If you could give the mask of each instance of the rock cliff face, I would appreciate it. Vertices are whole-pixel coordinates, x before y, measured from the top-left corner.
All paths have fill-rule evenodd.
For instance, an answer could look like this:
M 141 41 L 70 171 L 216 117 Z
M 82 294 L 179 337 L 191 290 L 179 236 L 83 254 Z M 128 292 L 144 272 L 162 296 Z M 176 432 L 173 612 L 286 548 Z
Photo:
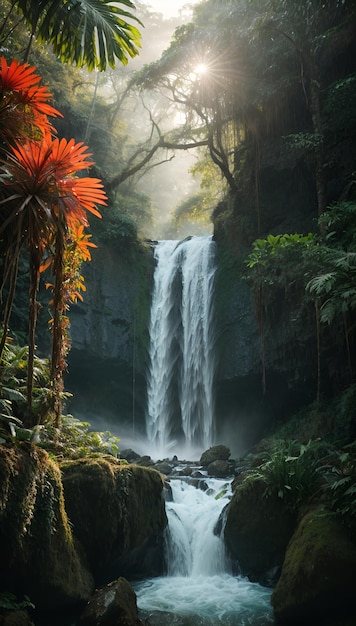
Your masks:
M 49 457 L 48 453 L 32 444 L 0 444 L 0 592 L 10 592 L 16 597 L 28 596 L 36 609 L 36 615 L 79 610 L 90 597 L 95 585 L 107 583 L 122 575 L 147 577 L 162 574 L 165 567 L 163 552 L 163 535 L 167 520 L 162 492 L 163 488 L 162 476 L 155 470 L 123 463 L 111 456 L 99 456 L 63 461 L 59 465 Z
M 145 433 L 146 382 L 148 347 L 148 330 L 154 261 L 152 247 L 140 248 L 129 258 L 125 259 L 118 253 L 105 248 L 97 250 L 91 263 L 85 268 L 87 289 L 84 302 L 71 309 L 71 325 L 72 347 L 69 357 L 69 373 L 65 384 L 74 397 L 68 409 L 102 431 L 106 419 L 108 428 L 122 438 L 127 437 L 134 431 L 136 435 Z M 273 332 L 265 335 L 266 390 L 262 385 L 261 340 L 252 297 L 247 282 L 241 278 L 244 267 L 229 267 L 221 260 L 227 241 L 218 241 L 218 269 L 216 281 L 216 330 L 217 362 L 216 387 L 217 441 L 230 442 L 232 433 L 239 446 L 232 446 L 232 455 L 242 454 L 261 436 L 269 422 L 285 412 L 288 405 L 293 405 L 294 410 L 299 404 L 314 399 L 316 366 L 311 362 L 302 366 L 306 345 L 300 345 L 300 355 L 294 343 L 290 356 L 290 329 L 280 320 L 274 325 Z
M 306 319 L 296 327 L 285 308 L 283 294 L 277 295 L 272 314 L 266 323 L 263 332 L 264 354 L 262 359 L 260 330 L 257 321 L 254 300 L 247 281 L 243 279 L 246 267 L 231 242 L 217 234 L 218 268 L 216 279 L 216 337 L 217 367 L 215 383 L 216 389 L 217 442 L 229 443 L 234 457 L 244 453 L 263 435 L 265 430 L 273 420 L 284 418 L 315 399 L 317 386 L 317 362 L 314 313 L 312 306 Z M 84 302 L 73 307 L 71 314 L 72 349 L 69 355 L 69 373 L 65 384 L 74 397 L 68 409 L 77 416 L 88 421 L 99 430 L 108 429 L 127 441 L 133 435 L 145 435 L 146 383 L 149 338 L 148 332 L 154 263 L 152 247 L 140 245 L 127 259 L 117 252 L 104 248 L 97 250 L 91 263 L 85 267 L 87 289 Z M 330 381 L 336 380 L 337 373 L 322 371 L 326 392 Z M 321 362 L 324 369 L 334 360 L 325 352 Z M 324 349 L 333 350 L 328 337 L 321 344 Z M 225 260 L 228 255 L 233 259 L 232 263 Z
M 15 596 L 28 595 L 39 612 L 62 610 L 79 605 L 88 600 L 94 587 L 94 580 L 89 568 L 82 548 L 73 534 L 64 504 L 63 490 L 59 468 L 49 457 L 46 452 L 32 445 L 24 445 L 20 446 L 0 446 L 0 590 L 12 592 Z
M 162 493 L 163 487 L 162 477 L 157 471 L 133 465 L 122 464 L 110 456 L 105 458 L 85 459 L 64 462 L 61 467 L 67 512 L 73 526 L 73 530 L 84 549 L 96 584 L 105 584 L 122 575 L 128 577 L 142 577 L 162 574 L 164 568 L 163 545 L 163 533 L 167 521 Z
M 69 355 L 68 372 L 66 387 L 74 395 L 69 410 L 86 419 L 101 430 L 106 417 L 109 427 L 118 423 L 130 429 L 134 419 L 136 427 L 143 423 L 145 402 L 145 374 L 147 361 L 148 327 L 150 299 L 153 265 L 153 256 L 150 248 L 142 245 L 125 257 L 112 249 L 100 248 L 94 252 L 92 262 L 84 267 L 85 278 L 87 289 L 84 302 L 72 307 L 70 311 L 72 347 Z

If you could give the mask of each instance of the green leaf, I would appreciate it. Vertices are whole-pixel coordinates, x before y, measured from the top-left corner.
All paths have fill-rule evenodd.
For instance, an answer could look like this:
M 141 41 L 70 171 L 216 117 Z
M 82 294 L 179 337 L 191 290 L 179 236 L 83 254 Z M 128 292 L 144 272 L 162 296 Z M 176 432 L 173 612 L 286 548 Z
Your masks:
M 136 8 L 130 0 L 120 0 L 113 5 L 110 0 L 40 0 L 35 3 L 24 0 L 18 0 L 16 4 L 23 14 L 30 27 L 36 31 L 36 36 L 40 42 L 49 42 L 52 46 L 55 53 L 64 62 L 85 66 L 90 70 L 95 68 L 101 71 L 115 66 L 115 59 L 126 65 L 129 57 L 134 58 L 139 51 L 141 35 L 138 29 L 126 20 L 132 20 L 142 25 L 139 19 L 131 13 L 117 5 L 123 5 L 131 9 Z

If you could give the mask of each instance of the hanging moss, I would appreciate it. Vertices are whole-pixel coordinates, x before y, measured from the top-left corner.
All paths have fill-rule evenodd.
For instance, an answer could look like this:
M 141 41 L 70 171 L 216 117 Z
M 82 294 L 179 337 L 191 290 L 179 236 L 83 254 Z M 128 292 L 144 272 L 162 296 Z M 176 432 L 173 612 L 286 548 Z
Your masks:
M 161 476 L 157 471 L 122 463 L 110 456 L 91 459 L 87 458 L 73 461 L 66 461 L 61 465 L 67 512 L 73 524 L 74 533 L 84 548 L 97 583 L 102 584 L 122 575 L 126 576 L 134 570 L 137 576 L 143 570 L 146 575 L 152 575 L 151 567 L 155 572 L 162 567 L 160 551 L 164 528 L 167 523 L 162 495 L 163 486 Z
M 89 596 L 93 586 L 92 578 L 83 561 L 81 552 L 73 536 L 65 509 L 60 470 L 55 462 L 51 460 L 47 453 L 33 445 L 23 444 L 19 446 L 0 446 L 0 551 L 2 556 L 0 564 L 0 587 L 5 590 L 27 595 L 39 610 L 59 607 L 63 608 L 86 600 Z

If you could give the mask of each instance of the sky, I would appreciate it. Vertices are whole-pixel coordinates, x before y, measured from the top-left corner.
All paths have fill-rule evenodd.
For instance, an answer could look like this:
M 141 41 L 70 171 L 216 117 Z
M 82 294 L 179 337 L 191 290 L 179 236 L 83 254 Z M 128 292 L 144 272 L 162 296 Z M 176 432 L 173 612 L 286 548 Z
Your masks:
M 194 4 L 199 0 L 143 0 L 144 4 L 151 7 L 154 11 L 162 13 L 166 18 L 174 17 L 179 15 L 179 11 L 187 4 Z

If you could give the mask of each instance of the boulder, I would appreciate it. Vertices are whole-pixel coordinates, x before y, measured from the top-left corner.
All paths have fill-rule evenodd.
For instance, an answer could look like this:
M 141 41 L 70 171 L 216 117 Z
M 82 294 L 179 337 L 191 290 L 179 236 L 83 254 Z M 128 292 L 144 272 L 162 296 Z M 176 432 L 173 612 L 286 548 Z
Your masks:
M 79 626 L 109 626 L 142 626 L 142 622 L 138 618 L 136 595 L 126 579 L 121 577 L 103 588 L 96 590 L 86 607 L 79 620 Z
M 230 450 L 227 446 L 223 445 L 218 445 L 211 447 L 202 454 L 200 460 L 200 464 L 205 467 L 206 467 L 211 463 L 218 460 L 226 461 L 230 456 Z
M 94 583 L 81 547 L 73 536 L 70 524 L 65 510 L 60 471 L 57 464 L 42 450 L 31 444 L 24 443 L 19 446 L 0 445 L 0 588 L 13 593 L 18 596 L 28 596 L 38 612 L 54 611 L 70 609 L 87 601 L 94 587 Z
M 211 476 L 221 478 L 226 478 L 230 473 L 230 468 L 229 463 L 225 460 L 215 460 L 208 465 L 207 470 L 209 476 Z
M 154 468 L 155 469 L 162 474 L 166 476 L 170 474 L 171 474 L 173 467 L 172 465 L 164 461 L 160 462 L 155 463 Z
M 272 583 L 271 576 L 275 576 L 278 570 L 282 565 L 287 545 L 295 529 L 296 519 L 285 507 L 282 501 L 275 496 L 265 497 L 265 484 L 260 480 L 255 479 L 238 485 L 226 510 L 226 523 L 224 533 L 225 543 L 229 554 L 236 565 L 236 570 L 241 572 L 252 580 L 267 584 Z
M 127 460 L 129 462 L 134 462 L 141 457 L 140 456 L 140 455 L 133 450 L 131 449 L 126 449 L 120 452 L 120 458 L 123 459 Z
M 84 548 L 97 585 L 103 585 L 121 576 L 129 577 L 133 576 L 142 577 L 161 574 L 164 568 L 163 543 L 163 535 L 167 520 L 162 492 L 163 484 L 161 475 L 153 469 L 120 463 L 117 459 L 108 456 L 67 461 L 62 464 L 62 477 L 67 511 L 72 524 L 74 533 Z
M 10 611 L 0 611 L 0 626 L 34 626 L 34 625 L 27 612 L 22 610 L 14 610 Z
M 134 462 L 137 465 L 145 467 L 150 467 L 154 465 L 154 461 L 152 459 L 149 455 L 142 455 L 144 456 L 135 459 Z
M 328 624 L 331 619 L 351 619 L 350 623 L 356 623 L 355 592 L 356 568 L 356 544 L 346 529 L 320 506 L 305 515 L 300 522 L 289 544 L 278 583 L 272 595 L 272 602 L 278 623 L 289 624 L 319 623 Z

